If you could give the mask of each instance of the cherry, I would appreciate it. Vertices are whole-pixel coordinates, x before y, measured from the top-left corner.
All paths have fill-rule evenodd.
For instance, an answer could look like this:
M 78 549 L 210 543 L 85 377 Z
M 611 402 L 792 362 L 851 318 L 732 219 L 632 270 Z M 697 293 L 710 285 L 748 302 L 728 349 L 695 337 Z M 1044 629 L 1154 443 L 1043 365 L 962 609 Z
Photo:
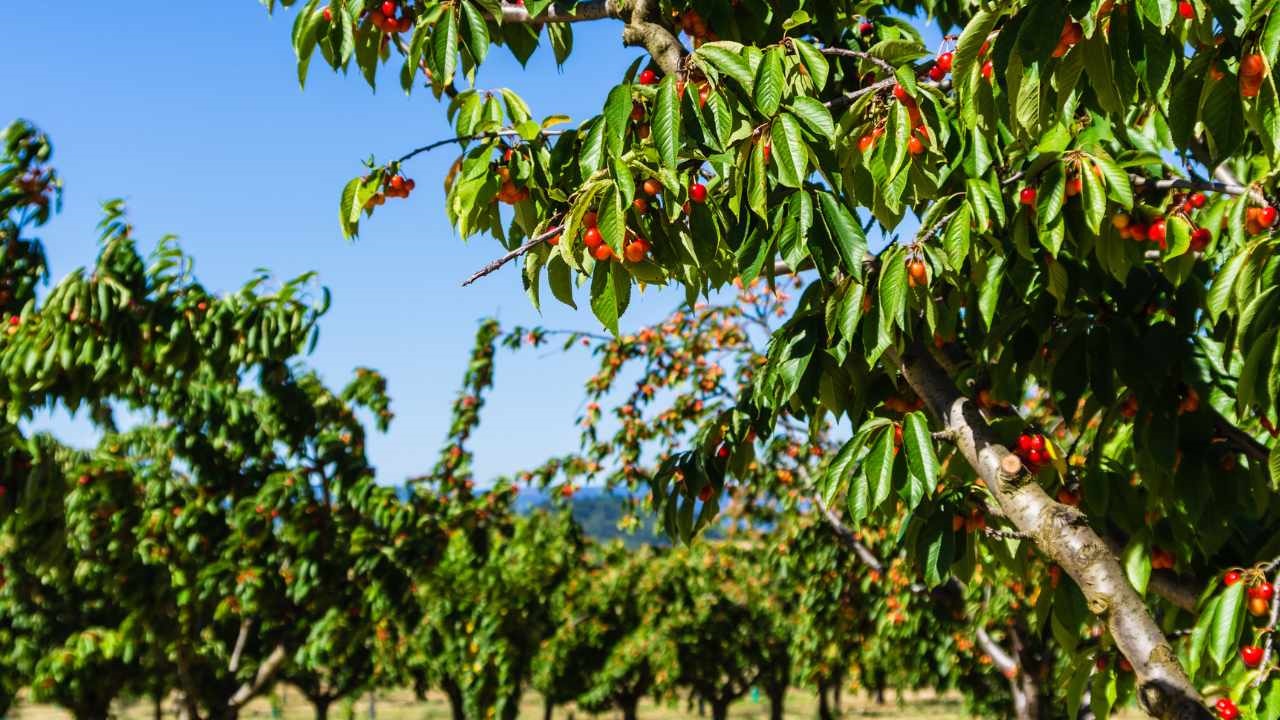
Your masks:
M 1212 238 L 1210 231 L 1205 228 L 1197 228 L 1191 233 L 1190 244 L 1191 250 L 1197 252 L 1203 251 L 1208 245 Z
M 1133 671 L 1132 664 L 1123 656 L 1118 659 L 1117 666 L 1120 671 L 1128 673 Z
M 395 17 L 397 10 L 397 4 L 392 0 L 385 0 L 380 7 L 382 14 L 389 19 Z
M 571 498 L 575 494 L 576 490 L 574 486 L 570 484 L 565 484 L 561 489 L 561 496 L 567 498 Z
M 645 193 L 651 196 L 656 196 L 662 192 L 663 188 L 661 182 L 654 178 L 650 178 L 645 180 L 642 186 Z
M 602 235 L 597 227 L 591 226 L 585 231 L 583 238 L 584 243 L 588 248 L 593 250 L 602 246 L 603 240 Z
M 548 245 L 555 246 L 559 244 L 561 238 L 558 233 L 547 240 Z
M 1247 645 L 1240 648 L 1240 653 L 1243 663 L 1249 668 L 1256 668 L 1261 662 L 1264 652 L 1263 648 L 1253 645 Z
M 637 122 L 642 121 L 645 117 L 645 110 L 642 104 L 638 102 L 633 102 L 632 110 L 630 116 L 630 120 Z
M 1131 217 L 1125 213 L 1119 213 L 1113 216 L 1112 221 L 1113 227 L 1118 230 L 1123 230 L 1127 229 L 1131 222 Z
M 1037 196 L 1037 190 L 1033 187 L 1023 187 L 1019 194 L 1019 199 L 1020 203 L 1026 206 L 1032 206 L 1035 204 Z
M 946 71 L 942 69 L 939 65 L 935 64 L 930 69 L 928 72 L 928 77 L 935 82 L 940 82 L 946 77 Z
M 1031 436 L 1031 445 L 1032 449 L 1043 451 L 1045 446 L 1044 435 L 1035 434 Z
M 627 261 L 633 263 L 638 263 L 643 261 L 649 250 L 649 245 L 644 239 L 638 239 L 626 245 L 624 249 L 624 255 Z
M 927 284 L 927 268 L 924 262 L 918 259 L 908 262 L 908 271 L 911 279 L 914 284 L 921 285 Z
M 332 22 L 332 11 L 331 7 L 327 6 L 323 9 L 322 14 L 323 20 L 328 23 Z
M 592 254 L 597 261 L 607 261 L 613 258 L 614 254 L 612 248 L 606 244 L 601 244 L 593 249 Z
M 597 213 L 593 211 L 588 211 L 582 216 L 582 221 L 585 227 L 592 228 L 597 227 Z
M 1263 207 L 1259 215 L 1259 222 L 1265 227 L 1272 227 L 1276 223 L 1278 214 L 1277 209 L 1271 206 Z
M 713 494 L 713 489 L 711 485 L 705 485 L 699 492 L 699 501 L 706 502 L 710 500 Z M 722 447 L 721 449 L 727 456 L 727 449 Z
M 648 201 L 643 198 L 638 197 L 633 200 L 633 206 L 638 214 L 645 214 L 648 209 Z
M 10 326 L 16 327 L 21 324 L 21 320 L 20 316 L 14 315 L 9 317 L 8 322 Z
M 981 75 L 983 79 L 991 80 L 994 68 L 993 61 L 987 59 L 981 67 Z
M 1064 487 L 1060 489 L 1057 495 L 1058 502 L 1065 505 L 1076 507 L 1080 506 L 1081 498 L 1080 493 Z
M 657 81 L 657 74 L 651 69 L 645 69 L 640 74 L 637 81 L 642 85 L 654 85 Z
M 909 102 L 912 99 L 905 87 L 900 84 L 895 84 L 892 91 L 893 96 L 900 102 L 905 103 Z
M 860 23 L 859 28 L 859 32 L 863 35 L 870 34 L 874 32 L 875 28 L 874 24 L 868 20 L 865 20 Z
M 1147 227 L 1147 238 L 1154 242 L 1164 243 L 1167 234 L 1166 223 L 1163 218 L 1157 218 Z
M 1228 698 L 1219 698 L 1215 706 L 1219 716 L 1223 720 L 1234 720 L 1240 715 L 1237 706 Z
M 940 67 L 945 72 L 950 72 L 953 64 L 953 52 L 944 52 L 937 56 L 936 62 L 936 66 Z
M 874 146 L 875 136 L 871 133 L 866 133 L 859 138 L 858 145 L 859 152 L 866 153 Z
M 1043 464 L 1045 457 L 1043 451 L 1034 448 L 1026 452 L 1026 459 L 1029 464 L 1034 467 Z
M 396 175 L 389 179 L 389 187 L 397 192 L 403 190 L 405 187 L 405 180 L 402 176 Z
M 1077 176 L 1069 179 L 1066 184 L 1065 193 L 1066 197 L 1072 197 L 1077 195 L 1082 191 L 1083 185 L 1082 177 Z
M 1195 15 L 1194 5 L 1187 0 L 1182 0 L 1178 5 L 1178 13 L 1183 19 L 1190 20 L 1194 19 Z
M 1150 563 L 1153 569 L 1173 569 L 1176 564 L 1176 560 L 1171 552 L 1162 548 L 1152 548 Z
M 689 190 L 689 194 L 690 198 L 693 202 L 701 204 L 706 202 L 707 196 L 707 189 L 704 184 L 695 182 L 690 185 Z
M 920 138 L 913 134 L 909 140 L 908 147 L 909 154 L 914 155 L 918 155 L 924 153 L 925 147 Z
M 727 445 L 721 444 L 717 450 L 717 457 L 720 459 L 726 459 L 730 456 L 730 451 Z
M 1259 597 L 1252 597 L 1248 599 L 1247 606 L 1248 612 L 1255 617 L 1263 617 L 1269 613 L 1269 602 Z
M 1247 98 L 1256 97 L 1260 89 L 1265 72 L 1265 65 L 1261 55 L 1255 53 L 1241 58 L 1239 73 L 1239 84 L 1241 96 Z
M 81 486 L 86 486 L 92 483 L 92 479 L 90 475 L 85 474 L 78 477 L 78 484 Z
M 1034 448 L 1032 437 L 1026 434 L 1023 434 L 1018 437 L 1018 450 L 1024 453 L 1029 451 Z
M 1196 208 L 1203 208 L 1207 202 L 1206 194 L 1197 192 L 1193 194 L 1189 197 L 1189 202 Z
M 1274 596 L 1274 586 L 1268 582 L 1263 582 L 1248 589 L 1247 594 L 1249 598 L 1258 598 L 1269 602 Z

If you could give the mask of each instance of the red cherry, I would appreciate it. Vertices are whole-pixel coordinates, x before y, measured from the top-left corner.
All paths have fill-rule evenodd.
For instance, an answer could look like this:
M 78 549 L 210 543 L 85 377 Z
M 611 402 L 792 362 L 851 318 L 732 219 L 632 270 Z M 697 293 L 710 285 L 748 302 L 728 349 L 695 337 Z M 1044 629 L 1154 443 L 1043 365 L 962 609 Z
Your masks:
M 1232 701 L 1228 698 L 1224 697 L 1218 699 L 1215 704 L 1215 707 L 1220 710 L 1229 707 L 1233 705 Z
M 987 59 L 981 68 L 981 76 L 987 80 L 991 80 L 993 73 L 993 61 Z
M 614 255 L 611 247 L 606 244 L 602 244 L 594 248 L 593 253 L 592 253 L 596 260 L 604 262 L 612 259 Z
M 892 92 L 894 97 L 899 101 L 905 103 L 911 99 L 910 95 L 904 86 L 900 84 L 896 84 L 893 88 Z
M 1259 220 L 1264 227 L 1272 227 L 1276 222 L 1278 213 L 1275 207 L 1267 206 L 1262 209 L 1259 215 Z
M 86 475 L 81 475 L 78 479 L 78 484 L 81 486 L 85 486 L 89 485 L 92 481 L 91 475 L 84 474 Z
M 701 204 L 701 203 L 705 203 L 707 196 L 707 189 L 705 185 L 696 182 L 690 185 L 689 192 L 690 199 L 694 202 Z
M 390 19 L 396 15 L 397 9 L 397 4 L 392 0 L 385 0 L 381 5 L 380 9 L 383 15 Z
M 1237 570 L 1230 570 L 1224 574 L 1223 579 L 1224 586 L 1231 586 L 1240 581 L 1242 577 L 1242 573 Z
M 1027 434 L 1023 434 L 1018 437 L 1018 449 L 1024 453 L 1034 448 L 1033 438 Z
M 657 83 L 657 74 L 651 69 L 645 69 L 640 74 L 637 81 L 642 85 L 651 85 Z
M 944 52 L 937 56 L 936 62 L 936 66 L 941 68 L 945 72 L 950 72 L 953 64 L 953 53 L 949 52 Z
M 1163 242 L 1166 238 L 1167 233 L 1166 222 L 1163 218 L 1157 218 L 1147 227 L 1147 238 L 1153 242 Z
M 1212 238 L 1210 231 L 1205 228 L 1197 228 L 1191 233 L 1190 244 L 1192 251 L 1203 251 L 1208 245 Z
M 328 23 L 332 22 L 332 11 L 331 7 L 327 6 L 323 9 L 322 14 L 323 20 Z
M 1195 193 L 1190 196 L 1189 200 L 1195 208 L 1203 208 L 1207 202 L 1207 198 L 1204 193 Z
M 1182 0 L 1178 5 L 1178 14 L 1184 19 L 1189 20 L 1194 19 L 1195 15 L 1194 5 L 1187 0 Z
M 1242 659 L 1245 665 L 1250 668 L 1256 668 L 1261 662 L 1264 652 L 1263 648 L 1253 645 L 1247 645 L 1241 648 L 1240 653 Z
M 717 450 L 717 457 L 721 459 L 726 459 L 730 456 L 730 451 L 727 445 L 721 444 Z
M 624 255 L 627 261 L 633 263 L 638 263 L 643 261 L 649 249 L 648 243 L 641 239 L 637 240 L 626 245 L 624 249 Z
M 405 187 L 405 179 L 401 176 L 397 175 L 392 177 L 389 182 L 390 188 L 396 191 L 402 191 Z
M 1045 446 L 1045 440 L 1043 435 L 1036 434 L 1031 436 L 1032 449 L 1034 449 L 1043 451 Z
M 9 317 L 8 321 L 9 325 L 15 327 L 21 325 L 21 320 L 20 316 L 16 315 Z
M 874 32 L 875 28 L 874 24 L 867 20 L 860 23 L 859 28 L 860 33 L 864 35 L 870 34 Z
M 590 249 L 594 249 L 600 247 L 603 241 L 602 235 L 597 227 L 592 226 L 587 229 L 583 237 L 585 245 Z
M 1264 582 L 1248 589 L 1247 593 L 1248 597 L 1261 599 L 1265 601 L 1270 601 L 1274 595 L 1274 586 L 1268 582 Z
M 1027 452 L 1027 461 L 1030 465 L 1035 466 L 1041 465 L 1044 462 L 1045 458 L 1043 451 L 1033 448 Z
M 928 77 L 935 82 L 940 82 L 946 77 L 946 71 L 942 69 L 939 65 L 935 64 L 930 69 L 928 72 Z
M 711 499 L 714 491 L 711 485 L 705 485 L 699 492 L 699 501 L 706 502 Z
M 1020 191 L 1019 200 L 1024 206 L 1032 206 L 1035 204 L 1037 196 L 1037 190 L 1033 187 L 1025 187 Z
M 597 213 L 593 211 L 588 211 L 583 215 L 582 220 L 585 227 L 592 228 L 597 227 Z

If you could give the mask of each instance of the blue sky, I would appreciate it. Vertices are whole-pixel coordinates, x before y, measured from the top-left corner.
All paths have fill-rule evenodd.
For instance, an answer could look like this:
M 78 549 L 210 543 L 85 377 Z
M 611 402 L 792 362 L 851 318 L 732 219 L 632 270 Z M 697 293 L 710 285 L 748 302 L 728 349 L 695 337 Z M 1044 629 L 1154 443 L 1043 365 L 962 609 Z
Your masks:
M 0 123 L 24 116 L 51 133 L 66 190 L 63 214 L 43 230 L 55 281 L 94 257 L 100 201 L 125 197 L 139 238 L 146 243 L 173 232 L 196 261 L 196 274 L 215 291 L 231 291 L 262 266 L 282 279 L 314 269 L 333 293 L 333 308 L 323 321 L 318 349 L 309 359 L 332 386 L 342 385 L 356 366 L 375 367 L 387 375 L 397 418 L 388 434 L 370 439 L 370 452 L 384 481 L 395 482 L 428 469 L 435 461 L 478 318 L 493 315 L 505 322 L 598 331 L 594 317 L 547 301 L 541 318 L 522 293 L 515 264 L 467 289 L 459 282 L 502 251 L 492 239 L 463 244 L 445 220 L 441 182 L 455 156 L 449 148 L 418 157 L 405 168 L 419 186 L 411 200 L 392 200 L 362 225 L 362 237 L 353 245 L 342 240 L 337 225 L 337 193 L 371 152 L 381 160 L 452 134 L 443 107 L 424 90 L 406 98 L 389 72 L 375 94 L 360 78 L 335 75 L 316 59 L 305 91 L 298 87 L 289 36 L 293 13 L 279 12 L 271 19 L 256 2 L 185 3 L 169 6 L 64 0 L 24 14 L 20 32 L 8 33 L 0 67 L 8 82 Z M 577 446 L 573 420 L 582 405 L 580 386 L 593 366 L 586 354 L 500 354 L 495 388 L 474 441 L 479 479 L 516 470 Z M 640 53 L 620 46 L 620 23 L 598 22 L 575 26 L 575 53 L 561 70 L 543 47 L 523 70 L 505 51 L 493 52 L 476 81 L 481 88 L 511 87 L 524 97 L 538 117 L 559 112 L 580 120 L 597 112 L 607 91 Z M 624 329 L 654 321 L 676 306 L 680 293 L 647 293 L 627 312 Z M 56 418 L 42 423 L 70 442 L 91 442 L 85 423 Z

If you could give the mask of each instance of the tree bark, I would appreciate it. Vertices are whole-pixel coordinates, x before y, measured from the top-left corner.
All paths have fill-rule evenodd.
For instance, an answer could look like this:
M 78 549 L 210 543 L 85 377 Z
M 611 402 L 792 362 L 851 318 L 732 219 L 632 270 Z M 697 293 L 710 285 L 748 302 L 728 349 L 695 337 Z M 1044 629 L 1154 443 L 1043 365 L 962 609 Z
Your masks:
M 1077 509 L 1056 502 L 1024 472 L 1020 459 L 1003 447 L 974 404 L 957 390 L 953 380 L 921 344 L 916 343 L 897 359 L 906 380 L 953 435 L 959 451 L 991 491 L 1002 515 L 1077 582 L 1094 614 L 1104 617 L 1118 648 L 1131 663 L 1137 675 L 1139 699 L 1146 713 L 1164 720 L 1210 720 L 1211 715 L 1178 662 L 1173 651 L 1138 594 L 1130 584 L 1118 560 Z M 893 358 L 898 354 L 890 350 L 885 356 Z
M 635 696 L 628 696 L 619 699 L 618 703 L 623 715 L 623 720 L 638 720 L 638 704 L 639 698 Z
M 729 701 L 725 700 L 712 700 L 711 702 L 712 720 L 727 720 L 728 714 Z
M 445 692 L 449 702 L 453 720 L 467 720 L 464 706 L 465 702 L 460 689 L 450 678 L 445 678 L 441 684 L 442 688 Z
M 783 720 L 784 716 L 786 687 L 779 689 L 771 689 L 768 693 L 768 699 L 770 711 L 770 720 Z
M 554 708 L 554 704 L 549 696 L 544 698 L 543 715 L 543 720 L 552 720 Z
M 314 710 L 315 720 L 327 720 L 332 700 L 330 699 L 318 699 L 314 698 L 311 700 Z
M 825 681 L 819 681 L 818 686 L 818 701 L 819 699 L 818 714 L 819 720 L 833 720 L 834 716 L 828 702 L 828 689 Z

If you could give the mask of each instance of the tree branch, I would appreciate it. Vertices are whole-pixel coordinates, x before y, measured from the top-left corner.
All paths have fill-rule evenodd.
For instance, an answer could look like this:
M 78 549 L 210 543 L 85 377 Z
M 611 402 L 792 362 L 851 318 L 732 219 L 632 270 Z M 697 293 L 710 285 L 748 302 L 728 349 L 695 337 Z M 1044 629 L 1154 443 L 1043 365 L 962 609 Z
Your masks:
M 247 641 L 252 622 L 252 618 L 244 618 L 241 623 L 238 634 L 228 666 L 228 671 L 233 674 L 238 672 L 242 654 Z
M 1019 459 L 1005 448 L 982 417 L 976 405 L 958 391 L 952 379 L 918 342 L 902 354 L 891 348 L 885 357 L 897 363 L 909 384 L 947 426 L 956 429 L 958 449 L 991 492 L 1004 516 L 1019 530 L 1030 536 L 1042 552 L 1062 567 L 1080 587 L 1092 612 L 1105 618 L 1117 646 L 1134 667 L 1142 706 L 1152 716 L 1169 720 L 1188 718 L 1207 720 L 1211 717 L 1142 599 L 1131 586 L 1118 560 L 1077 509 L 1053 501 L 1041 486 L 1029 479 Z
M 991 657 L 994 665 L 1007 677 L 1011 677 L 1017 674 L 1019 670 L 1019 664 L 1013 656 L 990 637 L 985 628 L 979 625 L 976 634 L 977 643 L 984 653 Z
M 1251 683 L 1251 687 L 1258 688 L 1264 683 L 1271 673 L 1270 664 L 1274 654 L 1275 638 L 1278 623 L 1280 623 L 1280 593 L 1275 593 L 1272 598 L 1267 627 L 1269 631 L 1265 637 L 1263 658 L 1259 664 L 1260 671 Z M 1273 568 L 1280 563 L 1280 556 L 1269 562 L 1269 566 Z
M 1270 452 L 1268 448 L 1246 432 L 1236 426 L 1214 408 L 1208 408 L 1215 422 L 1218 431 L 1234 446 L 1251 460 L 1264 464 L 1268 462 Z
M 283 664 L 288 657 L 288 653 L 283 645 L 277 645 L 259 667 L 252 681 L 244 683 L 228 701 L 228 708 L 234 711 L 242 707 L 263 690 Z
M 884 573 L 884 565 L 874 553 L 857 539 L 855 533 L 843 524 L 842 520 L 832 509 L 827 507 L 816 495 L 812 498 L 815 504 L 823 514 L 827 523 L 839 538 L 851 548 L 863 563 L 876 572 Z
M 463 287 L 469 286 L 477 280 L 496 271 L 509 262 L 527 253 L 539 245 L 562 231 L 563 226 L 556 226 L 535 237 L 501 257 L 487 264 L 462 283 Z
M 520 137 L 519 133 L 513 129 L 504 129 L 467 136 L 463 136 L 443 139 L 412 150 L 396 160 L 400 164 L 420 154 L 445 146 L 453 144 L 461 144 L 475 140 L 503 137 Z M 552 137 L 564 134 L 564 130 L 548 130 L 541 131 L 542 137 Z
M 643 47 L 650 55 L 654 63 L 667 75 L 673 75 L 678 73 L 686 55 L 687 51 L 674 32 L 664 23 L 660 5 L 656 0 L 631 0 L 630 8 L 618 7 L 619 15 L 626 14 L 627 23 L 623 33 L 623 42 L 626 46 Z

